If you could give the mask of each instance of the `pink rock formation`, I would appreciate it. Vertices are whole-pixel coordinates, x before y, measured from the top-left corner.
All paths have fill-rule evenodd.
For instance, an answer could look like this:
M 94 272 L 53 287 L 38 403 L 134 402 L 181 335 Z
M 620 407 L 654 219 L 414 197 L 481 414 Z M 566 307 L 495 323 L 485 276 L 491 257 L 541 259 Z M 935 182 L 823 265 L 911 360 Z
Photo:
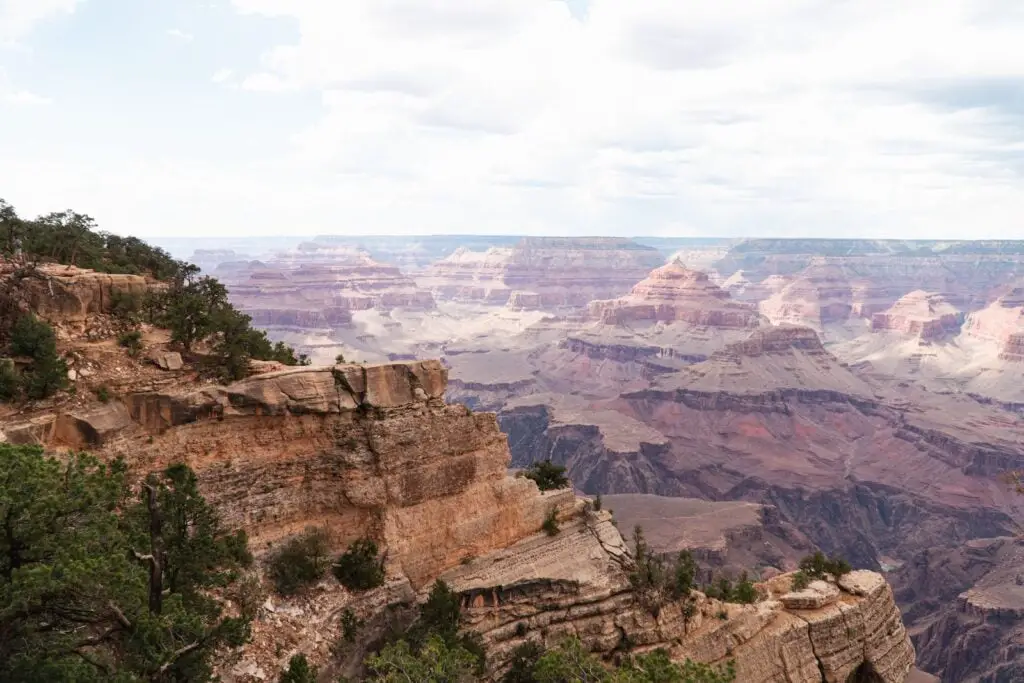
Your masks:
M 663 261 L 659 251 L 622 238 L 551 238 L 527 237 L 512 248 L 492 248 L 483 253 L 461 249 L 431 267 L 422 281 L 439 299 L 496 304 L 508 304 L 513 307 L 533 309 L 586 306 L 589 301 L 619 296 L 629 291 L 630 287 Z
M 1024 287 L 1016 287 L 982 310 L 970 314 L 964 325 L 964 331 L 968 337 L 998 344 L 1000 348 L 999 358 L 1003 360 L 1016 361 L 1024 361 Z
M 639 321 L 685 322 L 694 325 L 738 329 L 756 327 L 761 319 L 753 306 L 732 302 L 728 293 L 710 281 L 706 273 L 687 269 L 683 264 L 675 261 L 653 271 L 632 289 L 630 294 L 619 299 L 590 302 L 589 309 L 591 316 L 610 324 L 618 324 Z
M 846 321 L 853 313 L 853 290 L 841 268 L 830 265 L 816 265 L 803 271 L 782 289 L 761 303 L 761 312 L 774 324 L 787 324 L 807 326 L 818 329 L 829 323 Z
M 872 315 L 872 331 L 890 330 L 927 340 L 937 339 L 957 331 L 960 326 L 960 312 L 941 295 L 920 290 L 915 290 L 902 297 L 889 310 Z
M 395 266 L 376 262 L 365 253 L 351 248 L 327 247 L 306 243 L 293 252 L 284 253 L 267 262 L 252 262 L 245 265 L 229 264 L 215 273 L 228 285 L 232 303 L 250 315 L 257 326 L 306 329 L 342 327 L 351 323 L 351 311 L 374 309 L 388 311 L 395 308 L 426 310 L 434 308 L 434 300 L 429 292 L 421 290 Z

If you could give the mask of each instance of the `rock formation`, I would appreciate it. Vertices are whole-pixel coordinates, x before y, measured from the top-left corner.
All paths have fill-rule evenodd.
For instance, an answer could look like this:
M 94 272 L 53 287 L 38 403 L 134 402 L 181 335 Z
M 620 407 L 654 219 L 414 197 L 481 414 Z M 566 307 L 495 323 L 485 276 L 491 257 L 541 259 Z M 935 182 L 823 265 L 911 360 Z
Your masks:
M 421 290 L 395 266 L 378 263 L 362 252 L 352 249 L 327 247 L 306 242 L 293 252 L 284 252 L 265 262 L 252 262 L 246 265 L 224 264 L 214 274 L 227 285 L 232 303 L 252 317 L 254 324 L 267 328 L 299 331 L 343 327 L 352 323 L 352 312 L 371 309 L 386 311 L 397 308 L 428 310 L 435 306 L 430 292 Z
M 8 289 L 22 306 L 50 322 L 83 331 L 91 317 L 112 312 L 112 307 L 119 297 L 143 297 L 147 292 L 160 288 L 160 283 L 142 276 L 121 274 L 109 274 L 57 264 L 40 264 L 34 269 L 20 270 L 14 263 L 0 259 L 0 285 Z
M 918 337 L 924 340 L 940 339 L 958 331 L 962 320 L 960 313 L 942 295 L 916 290 L 903 296 L 887 311 L 875 314 L 872 318 L 872 331 L 894 331 L 904 335 Z
M 998 345 L 1000 360 L 1011 361 L 1024 360 L 1024 286 L 1013 289 L 999 298 L 986 308 L 969 315 L 964 325 L 964 331 L 968 338 Z
M 821 264 L 809 268 L 795 276 L 787 285 L 760 304 L 761 312 L 774 324 L 788 324 L 808 326 L 820 331 L 827 324 L 847 321 L 853 311 L 853 290 L 843 270 L 837 266 Z
M 941 676 L 943 681 L 1009 681 L 1024 680 L 1024 660 L 1021 656 L 1020 644 L 1024 635 L 1024 540 L 1005 537 L 973 540 L 952 549 L 926 549 L 906 562 L 893 577 L 896 595 L 903 603 L 914 605 L 904 616 L 918 650 L 920 666 Z
M 538 534 L 445 573 L 443 579 L 463 594 L 467 625 L 483 634 L 494 667 L 502 669 L 516 646 L 531 638 L 551 647 L 569 635 L 578 636 L 591 651 L 610 654 L 626 645 L 644 650 L 663 646 L 673 658 L 719 663 L 735 660 L 739 683 L 779 681 L 847 681 L 856 672 L 872 672 L 881 681 L 905 682 L 913 664 L 913 652 L 885 579 L 872 572 L 852 572 L 817 607 L 810 609 L 788 608 L 778 599 L 788 593 L 790 577 L 780 577 L 764 586 L 771 599 L 750 606 L 728 605 L 698 595 L 693 615 L 687 618 L 678 602 L 663 605 L 656 616 L 634 599 L 628 577 L 630 557 L 606 511 L 575 519 L 553 538 Z
M 696 326 L 707 326 L 734 329 L 758 327 L 760 317 L 752 306 L 732 302 L 727 292 L 712 283 L 706 273 L 690 270 L 676 260 L 653 271 L 633 288 L 628 296 L 608 301 L 594 301 L 589 304 L 590 315 L 606 323 L 619 324 L 639 321 L 662 322 L 684 322 Z
M 482 253 L 461 249 L 430 267 L 420 283 L 430 288 L 438 299 L 514 306 L 520 308 L 584 307 L 589 301 L 623 295 L 653 268 L 662 264 L 663 258 L 657 250 L 623 238 L 551 238 L 527 237 L 513 247 L 494 247 Z

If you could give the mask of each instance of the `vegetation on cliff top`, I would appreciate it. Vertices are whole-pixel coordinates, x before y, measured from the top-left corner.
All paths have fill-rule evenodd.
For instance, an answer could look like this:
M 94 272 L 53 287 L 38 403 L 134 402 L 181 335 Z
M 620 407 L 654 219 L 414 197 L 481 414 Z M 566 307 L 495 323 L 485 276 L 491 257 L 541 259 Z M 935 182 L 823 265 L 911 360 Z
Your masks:
M 224 616 L 221 603 L 209 595 L 212 589 L 231 587 L 250 560 L 244 534 L 228 534 L 197 490 L 195 475 L 185 466 L 174 466 L 143 481 L 141 497 L 132 497 L 122 462 L 106 465 L 83 453 L 60 459 L 45 456 L 39 447 L 0 444 L 0 516 L 6 533 L 0 535 L 0 680 L 13 682 L 211 681 L 213 654 L 242 645 L 249 637 L 248 618 Z
M 272 343 L 264 332 L 251 328 L 251 318 L 235 309 L 228 300 L 226 288 L 213 277 L 200 277 L 196 266 L 172 258 L 167 252 L 134 237 L 122 237 L 99 231 L 92 217 L 71 211 L 52 213 L 30 220 L 19 217 L 11 205 L 0 199 L 0 256 L 22 263 L 26 275 L 42 263 L 66 264 L 106 273 L 145 275 L 167 284 L 166 290 L 152 292 L 143 299 L 115 294 L 112 309 L 125 326 L 121 334 L 131 352 L 138 353 L 140 344 L 129 341 L 142 319 L 170 330 L 174 341 L 190 352 L 197 343 L 208 342 L 212 351 L 211 368 L 224 381 L 238 380 L 248 375 L 249 359 L 278 361 L 286 365 L 309 365 L 308 359 L 283 343 Z M 28 398 L 42 398 L 55 392 L 66 375 L 66 367 L 57 382 L 59 364 L 36 361 L 31 373 L 20 380 L 11 364 L 0 362 L 0 400 L 11 400 L 22 392 L 5 390 L 15 378 Z M 23 312 L 11 302 L 0 302 L 0 332 L 16 324 Z M 4 336 L 0 333 L 0 353 Z
M 549 460 L 544 460 L 533 463 L 524 473 L 523 476 L 536 482 L 541 491 L 553 490 L 567 488 L 571 485 L 566 473 L 566 468 L 562 466 L 554 464 Z

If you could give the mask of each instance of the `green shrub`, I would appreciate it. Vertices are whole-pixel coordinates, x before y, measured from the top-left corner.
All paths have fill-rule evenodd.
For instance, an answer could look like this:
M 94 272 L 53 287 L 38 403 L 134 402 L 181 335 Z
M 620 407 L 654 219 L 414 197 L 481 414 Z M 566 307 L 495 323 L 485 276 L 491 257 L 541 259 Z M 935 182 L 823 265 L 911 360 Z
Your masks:
M 129 330 L 118 335 L 118 344 L 122 347 L 126 348 L 131 356 L 137 355 L 142 350 L 142 333 L 138 330 Z
M 56 338 L 52 327 L 29 312 L 19 317 L 12 328 L 9 345 L 11 354 L 15 356 L 25 356 L 34 359 L 51 354 L 56 354 Z
M 545 460 L 534 463 L 526 471 L 524 476 L 536 482 L 540 490 L 543 491 L 567 488 L 571 485 L 565 474 L 567 468 L 554 464 L 549 460 Z
M 294 595 L 307 586 L 318 581 L 326 574 L 329 564 L 327 534 L 323 529 L 309 528 L 301 535 L 287 541 L 269 560 L 268 571 L 278 593 L 284 596 Z
M 20 396 L 21 390 L 21 378 L 16 370 L 13 362 L 7 359 L 0 359 L 0 402 L 11 402 L 15 400 Z
M 359 631 L 364 624 L 364 620 L 358 618 L 351 609 L 346 608 L 342 613 L 341 618 L 342 634 L 345 641 L 350 643 L 355 641 Z
M 552 508 L 546 516 L 542 525 L 542 530 L 549 536 L 556 536 L 560 531 L 557 520 L 557 508 Z
M 110 400 L 110 396 L 109 389 L 105 386 L 101 386 L 93 390 L 98 399 L 102 403 L 108 403 Z
M 333 572 L 336 578 L 349 590 L 366 590 L 383 585 L 385 576 L 383 565 L 383 560 L 378 557 L 378 546 L 372 539 L 362 538 L 353 542 L 344 553 L 338 559 L 333 567 Z
M 848 562 L 838 556 L 826 557 L 820 550 L 813 554 L 803 558 L 800 563 L 800 569 L 812 579 L 823 579 L 829 574 L 837 579 L 851 571 L 851 567 Z
M 792 578 L 792 582 L 791 589 L 795 591 L 806 589 L 809 585 L 811 580 L 807 573 L 802 570 L 795 572 Z
M 318 668 L 310 665 L 304 654 L 299 653 L 291 657 L 288 668 L 284 671 L 279 679 L 279 683 L 316 683 L 318 674 Z
M 732 600 L 739 603 L 750 604 L 757 602 L 759 595 L 752 581 L 748 578 L 748 574 L 745 570 L 741 575 L 739 581 L 736 585 L 732 595 Z

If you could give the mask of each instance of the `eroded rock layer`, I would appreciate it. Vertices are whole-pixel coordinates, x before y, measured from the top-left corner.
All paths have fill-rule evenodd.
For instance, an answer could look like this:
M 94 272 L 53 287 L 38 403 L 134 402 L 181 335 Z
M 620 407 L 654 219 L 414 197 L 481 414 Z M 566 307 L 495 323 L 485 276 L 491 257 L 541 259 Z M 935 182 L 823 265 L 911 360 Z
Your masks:
M 962 318 L 958 310 L 938 294 L 916 290 L 902 297 L 889 309 L 881 313 L 875 313 L 871 320 L 873 331 L 894 331 L 907 336 L 919 337 L 923 340 L 939 339 L 951 334 L 955 334 L 959 329 Z
M 265 262 L 256 261 L 242 264 L 224 264 L 213 273 L 228 285 L 231 302 L 252 317 L 254 324 L 264 327 L 297 330 L 328 329 L 345 326 L 351 323 L 353 311 L 374 309 L 388 311 L 397 308 L 428 310 L 434 308 L 434 300 L 429 292 L 421 290 L 395 266 L 376 262 L 365 253 L 352 248 L 329 247 L 307 242 L 293 252 L 284 252 Z
M 706 273 L 690 270 L 677 261 L 654 270 L 643 280 L 633 287 L 629 295 L 618 299 L 603 301 L 594 301 L 589 304 L 589 314 L 605 323 L 618 324 L 640 321 L 685 322 L 692 325 L 738 329 L 756 327 L 759 323 L 759 316 L 752 306 L 731 302 L 728 293 L 710 281 Z
M 491 304 L 506 304 L 526 309 L 586 306 L 589 301 L 614 297 L 624 294 L 664 260 L 659 251 L 622 238 L 553 238 L 527 237 L 513 247 L 496 247 L 480 253 L 460 248 L 450 256 L 434 264 L 420 281 L 440 299 Z
M 789 609 L 778 599 L 789 591 L 789 577 L 781 577 L 764 585 L 770 599 L 750 606 L 724 604 L 698 594 L 692 616 L 687 617 L 680 602 L 664 603 L 657 612 L 637 603 L 629 582 L 630 557 L 607 512 L 587 513 L 566 526 L 555 538 L 538 535 L 449 571 L 442 578 L 463 594 L 468 626 L 482 633 L 489 646 L 492 668 L 502 670 L 516 646 L 532 639 L 552 647 L 571 634 L 580 638 L 590 650 L 609 655 L 625 646 L 640 651 L 663 647 L 675 658 L 717 663 L 735 660 L 738 683 L 847 681 L 855 671 L 872 671 L 881 681 L 904 682 L 913 665 L 914 654 L 889 588 L 882 577 L 869 571 L 850 574 L 815 609 Z
M 969 315 L 964 325 L 965 334 L 970 338 L 999 345 L 999 356 L 1000 360 L 1015 361 L 1024 360 L 1024 287 L 1016 287 L 985 308 Z

